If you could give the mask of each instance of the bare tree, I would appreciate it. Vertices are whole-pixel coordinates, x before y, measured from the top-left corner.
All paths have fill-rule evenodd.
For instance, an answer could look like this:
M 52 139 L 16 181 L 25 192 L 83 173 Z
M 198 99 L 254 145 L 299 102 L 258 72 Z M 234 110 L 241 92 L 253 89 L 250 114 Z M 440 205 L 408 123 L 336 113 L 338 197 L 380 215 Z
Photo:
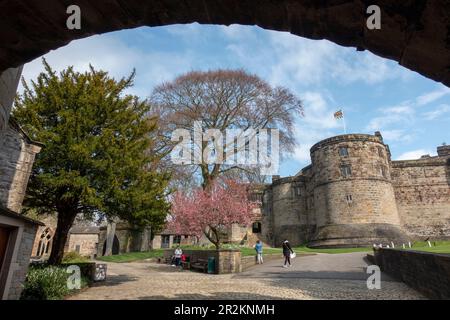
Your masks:
M 154 106 L 160 121 L 161 149 L 167 148 L 167 155 L 174 146 L 170 139 L 172 132 L 176 129 L 186 129 L 192 133 L 194 122 L 201 121 L 202 131 L 211 128 L 217 129 L 223 132 L 228 129 L 240 129 L 244 130 L 253 129 L 279 129 L 280 154 L 291 152 L 295 146 L 294 129 L 294 122 L 295 116 L 303 116 L 302 102 L 286 88 L 280 87 L 272 87 L 256 75 L 249 74 L 242 70 L 218 70 L 205 72 L 195 71 L 187 73 L 178 77 L 173 81 L 164 83 L 155 88 L 150 98 L 150 102 Z M 201 177 L 202 186 L 206 188 L 219 176 L 235 170 L 243 170 L 253 177 L 259 168 L 219 163 L 209 164 L 203 162 L 173 169 L 193 173 L 197 172 Z M 198 148 L 201 156 L 208 145 L 204 140 Z

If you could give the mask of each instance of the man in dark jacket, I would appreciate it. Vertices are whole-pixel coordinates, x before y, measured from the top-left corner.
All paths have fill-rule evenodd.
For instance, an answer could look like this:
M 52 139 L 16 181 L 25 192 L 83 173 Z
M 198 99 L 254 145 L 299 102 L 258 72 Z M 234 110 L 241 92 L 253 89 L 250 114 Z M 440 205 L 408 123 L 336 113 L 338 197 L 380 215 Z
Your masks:
M 285 261 L 283 266 L 284 268 L 291 267 L 290 257 L 291 253 L 293 254 L 294 252 L 291 247 L 288 241 L 289 240 L 284 240 L 283 243 L 282 247 L 283 249 L 283 254 L 285 258 Z

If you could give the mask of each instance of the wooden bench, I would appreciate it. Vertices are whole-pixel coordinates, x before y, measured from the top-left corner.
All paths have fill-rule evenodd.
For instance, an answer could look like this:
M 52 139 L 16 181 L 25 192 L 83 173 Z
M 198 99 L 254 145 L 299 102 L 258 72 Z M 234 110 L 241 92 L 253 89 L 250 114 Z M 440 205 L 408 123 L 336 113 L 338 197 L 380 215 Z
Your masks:
M 202 259 L 198 259 L 198 260 L 190 264 L 192 269 L 196 269 L 201 270 L 201 271 L 206 273 L 208 270 L 208 260 Z

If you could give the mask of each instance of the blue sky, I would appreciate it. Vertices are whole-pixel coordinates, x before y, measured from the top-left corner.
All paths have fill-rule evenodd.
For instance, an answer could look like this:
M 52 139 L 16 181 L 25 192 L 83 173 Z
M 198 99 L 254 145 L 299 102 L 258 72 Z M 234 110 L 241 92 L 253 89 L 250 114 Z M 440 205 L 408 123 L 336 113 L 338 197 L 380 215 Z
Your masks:
M 137 72 L 135 87 L 130 91 L 144 98 L 148 96 L 155 85 L 172 79 L 182 73 L 193 70 L 207 70 L 221 68 L 242 68 L 261 77 L 274 86 L 280 85 L 288 88 L 304 101 L 305 116 L 297 119 L 296 133 L 298 146 L 293 154 L 289 156 L 281 163 L 280 172 L 282 176 L 293 175 L 309 163 L 309 148 L 319 140 L 344 132 L 342 121 L 333 119 L 333 113 L 342 108 L 345 114 L 348 133 L 371 133 L 381 131 L 385 141 L 390 147 L 393 159 L 413 159 L 425 154 L 435 155 L 437 146 L 445 142 L 450 144 L 450 88 L 402 67 L 395 62 L 378 57 L 368 52 L 358 52 L 353 48 L 344 48 L 325 40 L 315 41 L 301 38 L 287 33 L 263 30 L 257 27 L 234 25 L 228 27 L 191 24 L 152 28 L 148 27 L 105 34 L 75 41 L 44 56 L 57 71 L 72 64 L 78 71 L 86 70 L 89 64 L 108 71 L 115 77 L 127 76 L 135 67 Z M 25 66 L 23 75 L 27 79 L 35 78 L 43 68 L 39 58 Z

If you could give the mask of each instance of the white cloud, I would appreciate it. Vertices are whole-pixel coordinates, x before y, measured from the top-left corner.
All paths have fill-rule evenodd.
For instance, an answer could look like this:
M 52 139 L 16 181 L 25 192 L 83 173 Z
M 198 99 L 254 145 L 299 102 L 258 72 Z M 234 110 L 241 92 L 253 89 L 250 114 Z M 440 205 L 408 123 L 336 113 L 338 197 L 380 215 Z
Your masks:
M 309 151 L 312 145 L 325 138 L 335 135 L 335 130 L 342 126 L 341 122 L 335 119 L 333 115 L 336 110 L 334 100 L 330 94 L 314 91 L 308 91 L 301 94 L 305 109 L 305 114 L 303 118 L 299 119 L 296 124 L 295 133 L 298 145 L 295 149 L 292 158 L 305 165 L 311 162 Z
M 450 113 L 450 105 L 444 104 L 442 104 L 432 111 L 427 112 L 423 114 L 426 120 L 434 120 L 443 116 Z
M 434 154 L 432 151 L 423 149 L 417 149 L 419 150 L 415 150 L 407 152 L 406 152 L 398 156 L 395 160 L 411 160 L 418 159 L 422 156 L 424 155 L 428 155 L 433 156 Z
M 97 69 L 102 69 L 108 71 L 112 77 L 118 78 L 128 76 L 135 67 L 137 72 L 134 88 L 133 86 L 128 92 L 143 97 L 149 96 L 153 86 L 161 82 L 170 80 L 180 73 L 188 71 L 192 69 L 194 57 L 190 52 L 179 52 L 179 53 L 159 51 L 152 51 L 146 52 L 141 49 L 129 46 L 118 38 L 111 35 L 102 35 L 75 41 L 64 47 L 49 53 L 44 56 L 55 71 L 60 71 L 69 66 L 74 66 L 74 70 L 82 72 L 88 70 L 90 63 Z M 43 69 L 41 58 L 39 58 L 25 65 L 23 75 L 26 80 L 35 79 Z M 19 92 L 24 88 L 20 87 Z
M 428 93 L 422 95 L 416 98 L 416 102 L 417 106 L 421 106 L 426 105 L 439 99 L 445 96 L 446 95 L 450 94 L 450 88 L 443 86 L 442 87 L 438 89 Z
M 379 130 L 387 140 L 399 142 L 412 142 L 414 139 L 414 132 L 417 130 L 413 127 L 418 120 L 418 111 L 421 107 L 429 105 L 447 95 L 450 94 L 450 88 L 439 85 L 437 89 L 420 95 L 414 98 L 402 102 L 398 105 L 380 108 L 378 111 L 381 115 L 371 119 L 366 127 L 366 130 Z M 442 104 L 433 110 L 421 114 L 425 120 L 434 120 L 439 118 L 450 112 L 450 105 L 446 104 Z

